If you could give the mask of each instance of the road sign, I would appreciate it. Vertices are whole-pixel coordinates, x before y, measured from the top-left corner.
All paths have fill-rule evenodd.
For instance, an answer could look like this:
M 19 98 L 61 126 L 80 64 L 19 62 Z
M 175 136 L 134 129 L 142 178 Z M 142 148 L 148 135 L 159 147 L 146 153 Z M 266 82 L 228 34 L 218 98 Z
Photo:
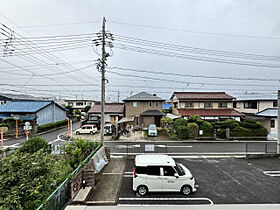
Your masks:
M 30 132 L 29 130 L 25 130 L 26 139 L 28 140 L 28 136 Z
M 24 130 L 32 130 L 32 125 L 31 127 L 30 122 L 25 122 Z

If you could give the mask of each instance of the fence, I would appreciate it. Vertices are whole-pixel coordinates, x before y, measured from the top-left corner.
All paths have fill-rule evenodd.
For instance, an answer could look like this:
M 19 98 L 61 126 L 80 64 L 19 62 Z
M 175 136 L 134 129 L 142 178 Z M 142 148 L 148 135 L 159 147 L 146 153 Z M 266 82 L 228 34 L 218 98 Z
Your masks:
M 69 186 L 71 178 L 66 178 L 54 192 L 47 198 L 45 202 L 40 205 L 37 209 L 38 210 L 46 210 L 60 210 L 70 199 L 70 186 Z M 71 173 L 71 177 L 75 175 L 84 165 L 84 164 L 88 162 L 91 157 L 103 146 L 101 145 L 99 145 L 80 165 Z

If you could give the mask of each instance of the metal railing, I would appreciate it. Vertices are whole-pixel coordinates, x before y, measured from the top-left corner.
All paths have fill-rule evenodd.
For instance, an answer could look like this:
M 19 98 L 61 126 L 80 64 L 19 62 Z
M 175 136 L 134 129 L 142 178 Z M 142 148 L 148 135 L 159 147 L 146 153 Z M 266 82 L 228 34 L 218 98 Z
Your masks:
M 37 209 L 38 210 L 46 210 L 58 210 L 62 209 L 65 205 L 70 199 L 70 186 L 69 186 L 71 178 L 66 178 L 60 185 L 46 200 L 46 201 L 41 204 Z M 71 173 L 71 177 L 77 173 L 82 166 L 89 161 L 89 159 L 103 146 L 100 144 L 81 164 Z

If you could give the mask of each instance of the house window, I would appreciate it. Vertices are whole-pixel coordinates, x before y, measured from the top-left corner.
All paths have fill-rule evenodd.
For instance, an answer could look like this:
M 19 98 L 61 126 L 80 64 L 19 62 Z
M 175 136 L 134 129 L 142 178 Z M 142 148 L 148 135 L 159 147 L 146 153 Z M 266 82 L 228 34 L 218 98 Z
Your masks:
M 85 104 L 82 102 L 76 102 L 76 106 L 83 106 Z
M 236 108 L 236 102 L 234 100 L 233 104 L 233 108 Z
M 273 101 L 273 107 L 278 107 L 278 102 L 277 101 Z
M 178 107 L 178 103 L 176 101 L 174 104 L 174 108 L 177 108 Z
M 149 101 L 149 107 L 152 107 L 153 106 L 153 102 L 151 101 Z
M 205 107 L 210 108 L 208 107 L 213 107 L 213 103 L 211 102 L 205 102 L 204 105 Z
M 270 123 L 271 125 L 270 126 L 271 128 L 275 128 L 275 120 L 271 120 Z
M 255 101 L 247 101 L 249 102 L 244 102 L 244 108 L 251 109 L 257 109 L 257 102 Z
M 136 123 L 135 121 L 136 125 L 139 125 L 139 117 L 136 117 Z
M 132 102 L 130 103 L 131 107 L 138 107 L 138 102 Z
M 219 102 L 219 108 L 227 108 L 227 102 Z
M 191 102 L 186 102 L 185 105 L 185 107 L 193 107 L 193 103 Z
M 159 102 L 155 102 L 155 106 L 158 107 L 159 107 Z
M 183 102 L 180 103 L 180 108 L 185 108 L 185 103 Z

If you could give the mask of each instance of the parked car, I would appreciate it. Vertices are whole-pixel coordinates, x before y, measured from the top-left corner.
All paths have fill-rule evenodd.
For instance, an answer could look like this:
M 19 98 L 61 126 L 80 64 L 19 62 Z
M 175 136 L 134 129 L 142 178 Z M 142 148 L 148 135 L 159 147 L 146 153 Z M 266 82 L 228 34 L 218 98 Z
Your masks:
M 95 125 L 96 126 L 99 131 L 100 129 L 100 121 L 99 120 L 95 121 L 97 120 L 88 120 L 86 121 L 82 121 L 82 125 Z
M 84 134 L 92 134 L 92 135 L 96 133 L 97 131 L 97 127 L 94 125 L 83 125 L 83 126 L 75 131 L 75 132 L 77 135 Z
M 143 196 L 150 192 L 180 192 L 186 195 L 196 191 L 195 184 L 195 180 L 190 171 L 183 164 L 177 163 L 170 157 L 166 155 L 136 155 L 134 162 L 135 164 L 133 180 L 133 191 L 137 192 L 139 195 Z
M 148 136 L 155 136 L 153 137 L 157 136 L 157 128 L 155 124 L 150 124 L 148 130 Z
M 112 135 L 115 131 L 115 126 L 112 124 L 105 124 L 104 129 L 104 134 L 107 135 Z

